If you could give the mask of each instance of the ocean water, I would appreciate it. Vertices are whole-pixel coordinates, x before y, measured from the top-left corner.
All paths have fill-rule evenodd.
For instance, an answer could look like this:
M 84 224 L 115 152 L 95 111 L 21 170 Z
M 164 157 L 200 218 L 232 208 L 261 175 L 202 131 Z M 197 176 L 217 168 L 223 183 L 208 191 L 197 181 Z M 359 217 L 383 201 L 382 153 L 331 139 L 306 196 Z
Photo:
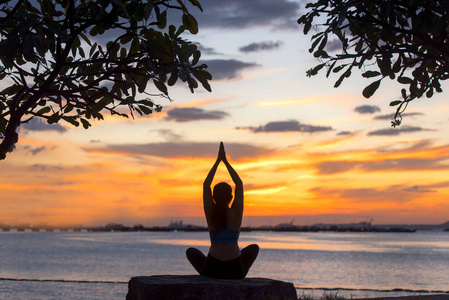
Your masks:
M 298 295 L 311 295 L 317 299 L 324 293 L 337 293 L 348 298 L 410 295 L 440 293 L 449 293 L 449 232 L 437 231 L 419 231 L 412 233 L 291 232 L 241 232 L 240 247 L 256 242 L 261 249 L 258 257 L 247 277 L 263 277 L 292 282 L 297 289 Z M 207 232 L 5 232 L 0 232 L 0 299 L 125 299 L 128 281 L 132 276 L 171 274 L 178 275 L 196 273 L 184 256 L 187 247 L 194 246 L 207 253 L 209 242 Z

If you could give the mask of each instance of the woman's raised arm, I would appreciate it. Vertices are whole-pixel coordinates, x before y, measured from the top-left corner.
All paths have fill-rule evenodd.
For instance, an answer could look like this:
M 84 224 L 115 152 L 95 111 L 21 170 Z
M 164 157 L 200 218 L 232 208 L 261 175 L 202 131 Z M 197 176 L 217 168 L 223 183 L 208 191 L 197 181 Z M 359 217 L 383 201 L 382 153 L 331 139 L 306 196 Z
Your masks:
M 212 195 L 211 185 L 213 181 L 216 171 L 221 160 L 221 158 L 222 142 L 220 145 L 220 149 L 216 160 L 214 164 L 205 179 L 203 183 L 203 204 L 204 210 L 206 214 L 212 210 L 214 206 Z
M 222 142 L 219 149 L 224 151 L 220 151 L 219 158 L 221 153 L 221 160 L 225 165 L 235 185 L 235 192 L 234 201 L 232 205 L 232 208 L 240 211 L 243 212 L 244 204 L 244 198 L 243 183 L 238 174 L 227 160 L 226 155 L 224 148 L 223 144 Z

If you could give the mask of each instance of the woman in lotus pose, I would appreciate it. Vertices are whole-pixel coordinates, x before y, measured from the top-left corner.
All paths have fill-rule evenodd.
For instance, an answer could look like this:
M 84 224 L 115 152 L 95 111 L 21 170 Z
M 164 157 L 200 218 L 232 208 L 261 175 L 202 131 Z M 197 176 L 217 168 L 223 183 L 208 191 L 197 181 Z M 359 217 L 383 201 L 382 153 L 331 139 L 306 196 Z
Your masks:
M 242 219 L 244 204 L 243 184 L 237 173 L 227 160 L 223 143 L 220 143 L 219 153 L 216 161 L 207 176 L 203 184 L 203 204 L 210 236 L 211 244 L 207 257 L 199 250 L 195 248 L 191 248 L 187 249 L 186 254 L 189 261 L 199 274 L 214 278 L 227 279 L 240 279 L 245 277 L 258 254 L 259 248 L 255 243 L 239 250 L 238 241 Z M 232 189 L 230 185 L 224 182 L 219 183 L 214 186 L 213 195 L 210 187 L 220 162 L 224 163 L 235 185 L 235 196 L 231 208 L 229 205 L 232 199 Z

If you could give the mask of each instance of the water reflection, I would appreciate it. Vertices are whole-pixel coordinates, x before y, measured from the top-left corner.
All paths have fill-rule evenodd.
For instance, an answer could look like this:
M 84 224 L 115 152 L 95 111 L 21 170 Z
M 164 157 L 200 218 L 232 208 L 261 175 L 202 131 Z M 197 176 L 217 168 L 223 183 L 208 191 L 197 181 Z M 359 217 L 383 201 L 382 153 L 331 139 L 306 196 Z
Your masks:
M 210 242 L 208 241 L 201 240 L 195 239 L 175 239 L 177 240 L 171 239 L 158 239 L 154 240 L 149 241 L 152 243 L 168 245 L 179 245 L 196 247 L 203 246 L 210 246 Z
M 316 233 L 298 232 L 241 232 L 240 246 L 244 247 L 255 242 L 263 249 L 328 251 L 357 252 L 396 253 L 404 251 L 417 253 L 440 252 L 449 252 L 449 233 L 447 239 L 442 239 L 442 232 L 390 233 L 345 233 L 323 232 Z M 136 234 L 135 243 L 145 243 L 165 245 L 171 245 L 201 247 L 206 247 L 210 245 L 208 233 L 204 232 L 195 233 L 189 232 L 171 232 L 170 234 L 141 232 Z M 85 242 L 98 242 L 115 243 L 117 233 L 99 234 L 81 234 L 64 235 L 64 239 L 84 241 Z M 134 233 L 126 233 L 127 236 Z

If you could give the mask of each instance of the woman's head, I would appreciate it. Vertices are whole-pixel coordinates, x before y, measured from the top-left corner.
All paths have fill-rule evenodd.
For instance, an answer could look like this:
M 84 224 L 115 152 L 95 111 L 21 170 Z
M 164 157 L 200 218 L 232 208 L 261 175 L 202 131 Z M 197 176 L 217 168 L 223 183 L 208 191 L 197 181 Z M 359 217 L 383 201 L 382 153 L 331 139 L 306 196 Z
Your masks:
M 228 184 L 225 182 L 221 182 L 217 184 L 216 184 L 213 189 L 213 198 L 216 205 L 221 206 L 228 206 L 232 199 L 232 187 Z
M 213 199 L 215 203 L 215 206 L 212 213 L 212 225 L 215 231 L 216 230 L 226 229 L 227 215 L 227 210 L 232 199 L 232 189 L 230 185 L 224 182 L 221 182 L 214 186 L 213 191 Z

